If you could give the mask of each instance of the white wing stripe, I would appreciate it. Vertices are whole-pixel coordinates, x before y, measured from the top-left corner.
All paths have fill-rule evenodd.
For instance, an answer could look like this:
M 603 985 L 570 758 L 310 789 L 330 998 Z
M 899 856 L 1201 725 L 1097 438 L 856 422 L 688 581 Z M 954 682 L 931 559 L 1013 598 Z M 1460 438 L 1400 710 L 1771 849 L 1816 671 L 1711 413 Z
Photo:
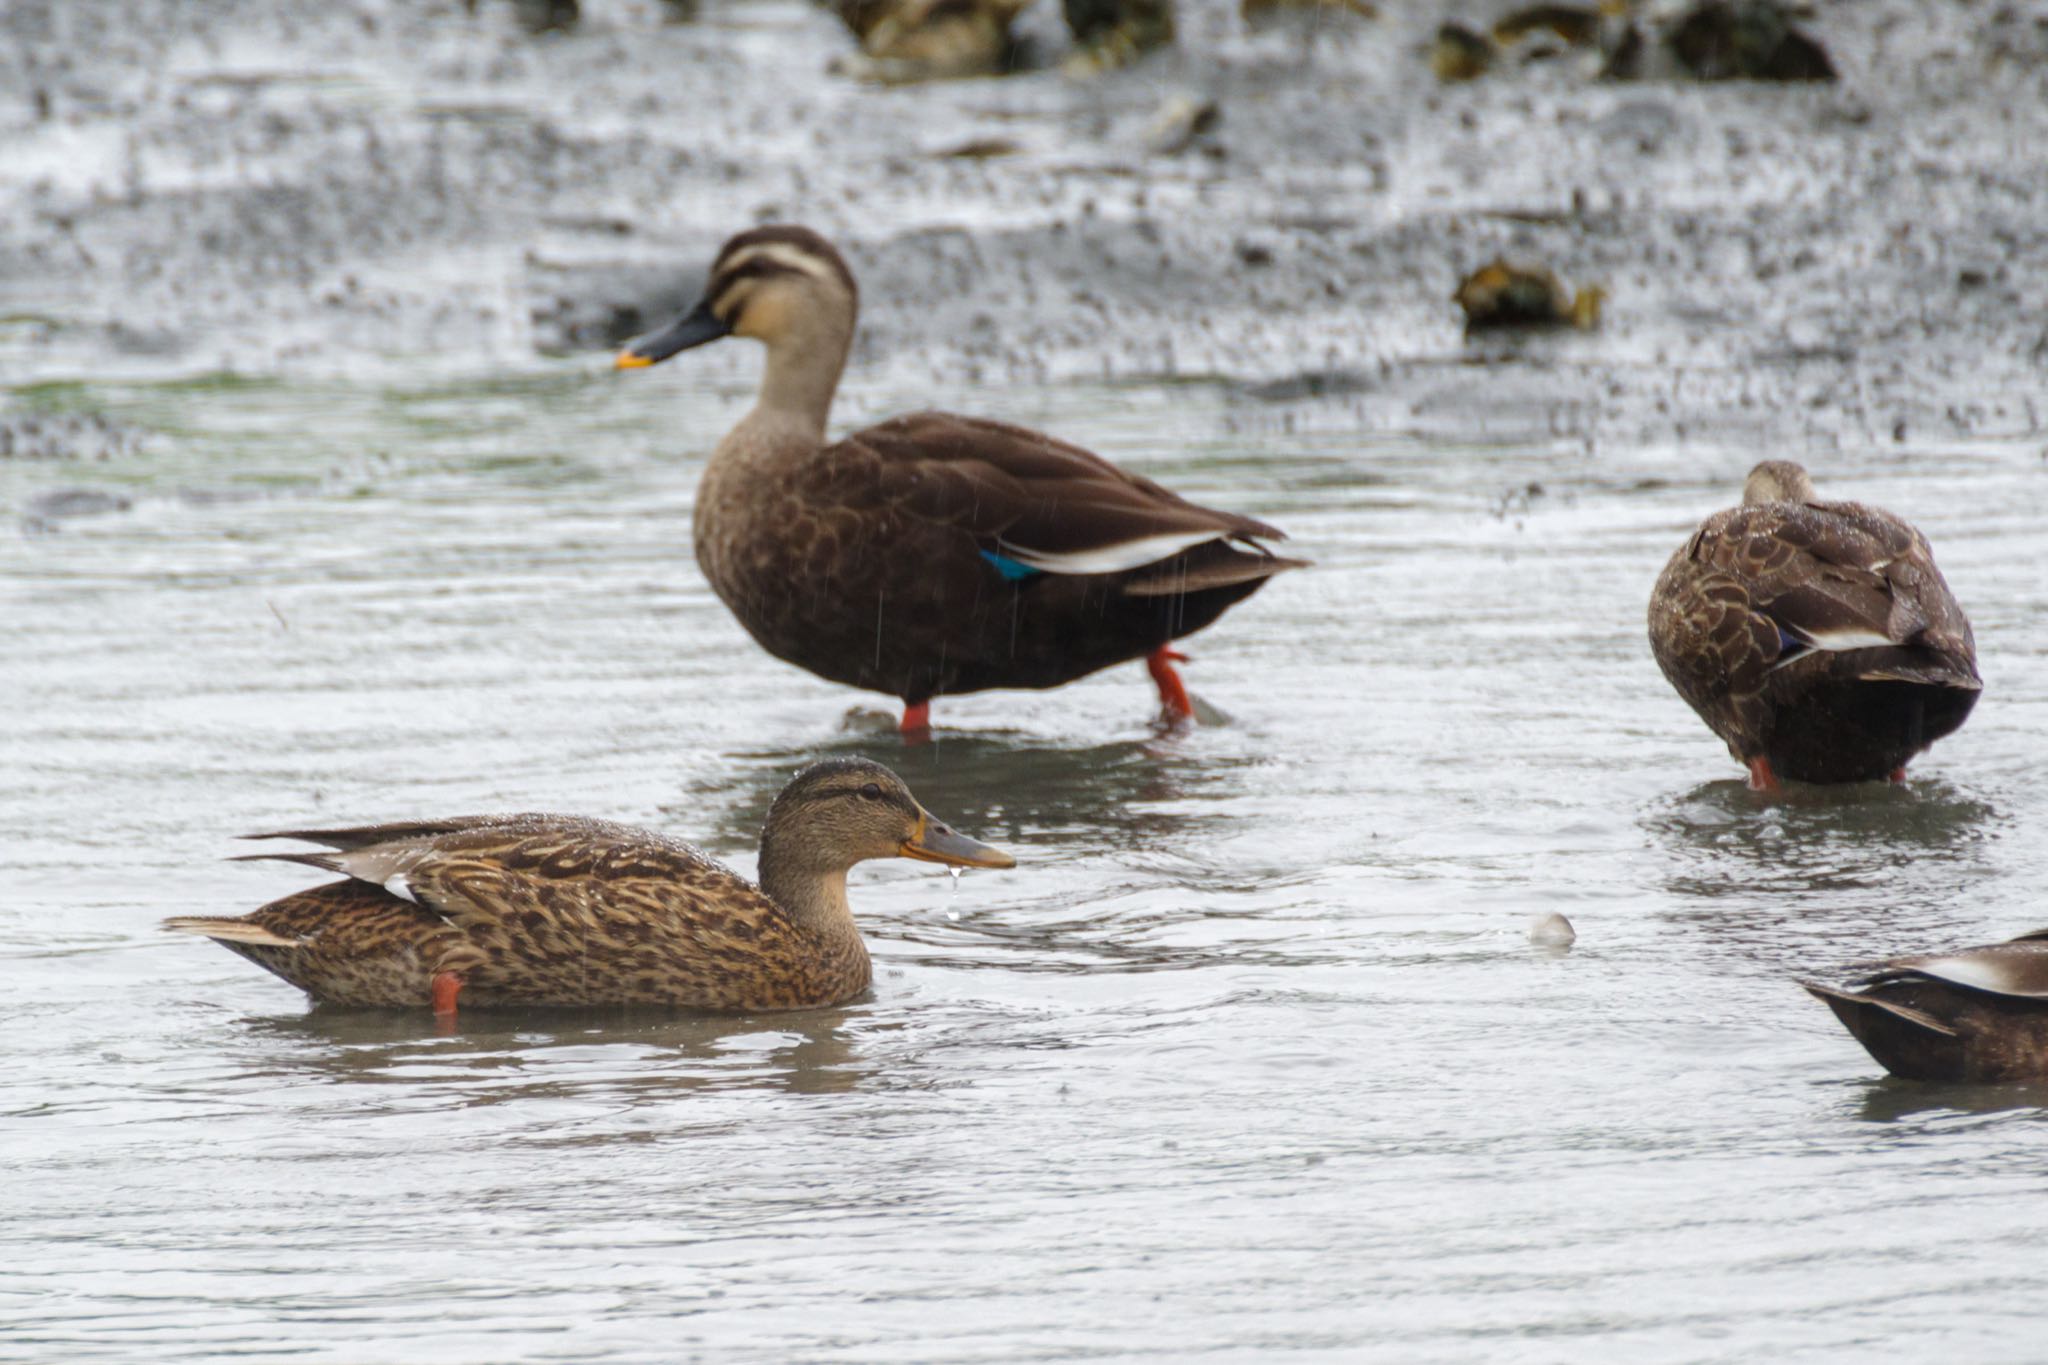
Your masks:
M 1815 649 L 1833 652 L 1892 646 L 1895 642 L 1883 633 L 1852 627 L 1820 632 L 1801 630 L 1795 627 L 1792 632 Z
M 1225 538 L 1214 529 L 1165 533 L 1075 552 L 1049 553 L 1003 541 L 998 542 L 1001 554 L 1031 568 L 1054 574 L 1081 575 L 1120 572 L 1156 563 L 1193 546 Z

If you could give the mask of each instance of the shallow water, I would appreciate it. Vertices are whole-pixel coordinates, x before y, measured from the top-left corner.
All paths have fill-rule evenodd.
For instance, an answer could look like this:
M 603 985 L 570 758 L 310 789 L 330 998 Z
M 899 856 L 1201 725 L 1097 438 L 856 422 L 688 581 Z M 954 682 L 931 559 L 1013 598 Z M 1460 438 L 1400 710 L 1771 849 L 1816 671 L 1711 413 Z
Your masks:
M 905 749 L 879 710 L 760 656 L 705 591 L 686 555 L 695 455 L 666 454 L 677 411 L 714 430 L 740 399 L 675 367 L 648 383 L 568 361 L 468 403 L 434 391 L 272 385 L 108 388 L 111 409 L 222 434 L 132 473 L 133 510 L 7 541 L 6 879 L 8 1203 L 3 1340 L 32 1357 L 997 1359 L 1376 1350 L 1398 1358 L 1736 1359 L 1849 1353 L 1872 1341 L 2019 1360 L 2037 1343 L 2023 1305 L 2041 1289 L 2038 1092 L 1889 1083 L 1790 978 L 1872 954 L 2005 935 L 2040 920 L 2044 630 L 2024 549 L 2048 507 L 2037 463 L 2020 450 L 1832 459 L 1830 483 L 1917 513 L 1980 629 L 1989 692 L 1973 722 L 1918 765 L 1911 786 L 1810 793 L 1766 807 L 1656 675 L 1641 637 L 1646 585 L 1692 519 L 1728 496 L 1739 460 L 1227 435 L 1241 399 L 1201 386 L 1013 392 L 1010 414 L 1054 427 L 1204 497 L 1284 522 L 1313 559 L 1193 643 L 1193 686 L 1227 721 L 1159 736 L 1135 665 L 1056 693 L 942 700 L 937 743 Z M 220 860 L 233 833 L 284 823 L 535 806 L 594 812 L 686 833 L 744 867 L 765 802 L 798 763 L 837 752 L 895 763 L 933 810 L 1016 851 L 1019 868 L 965 878 L 881 864 L 857 874 L 856 903 L 879 962 L 873 998 L 836 1011 L 741 1020 L 473 1015 L 445 1039 L 425 1017 L 323 1011 L 221 950 L 156 933 L 159 916 L 250 907 L 304 877 Z M 1529 945 L 1527 920 L 1565 911 L 1581 936 L 1567 953 Z M 0 466 L 13 501 L 36 474 Z
M 1993 940 L 2048 923 L 2048 635 L 2039 552 L 2048 496 L 2038 382 L 2040 71 L 1956 45 L 1909 64 L 1922 11 L 1829 31 L 1860 80 L 1837 93 L 1574 85 L 1555 73 L 1385 99 L 1374 81 L 1414 69 L 1436 11 L 1410 5 L 1393 36 L 1304 51 L 1247 43 L 1089 88 L 1046 77 L 865 94 L 816 78 L 833 36 L 798 5 L 708 6 L 706 67 L 745 58 L 814 102 L 750 125 L 761 90 L 677 78 L 693 33 L 598 4 L 585 36 L 535 45 L 506 30 L 479 56 L 459 14 L 342 6 L 230 41 L 220 7 L 132 5 L 181 29 L 163 69 L 121 29 L 54 83 L 56 113 L 0 161 L 1 417 L 90 415 L 107 459 L 0 461 L 0 1357 L 34 1359 L 1006 1361 L 1089 1358 L 1737 1361 L 1904 1355 L 2038 1359 L 2043 1089 L 1892 1083 L 1793 979 L 1882 954 Z M 735 345 L 626 377 L 562 341 L 537 304 L 680 256 L 664 237 L 578 273 L 593 234 L 546 215 L 674 221 L 693 249 L 770 207 L 857 234 L 869 329 L 837 413 L 842 426 L 935 401 L 1049 428 L 1205 500 L 1283 524 L 1314 569 L 1285 576 L 1188 645 L 1206 725 L 1162 735 L 1136 664 L 1056 692 L 940 699 L 935 743 L 905 748 L 885 707 L 765 658 L 709 594 L 688 552 L 691 497 L 704 451 L 747 404 L 756 360 Z M 761 814 L 794 768 L 833 753 L 891 763 L 936 813 L 1018 855 L 1004 873 L 868 864 L 852 893 L 878 967 L 872 997 L 840 1009 L 745 1020 L 473 1012 L 446 1038 L 423 1015 L 325 1011 L 218 947 L 157 932 L 163 915 L 241 911 L 306 883 L 290 868 L 224 862 L 248 830 L 502 809 L 570 810 L 661 827 L 748 869 Z M 1663 560 L 1762 453 L 1806 458 L 1825 489 L 1912 515 L 1974 619 L 1988 691 L 1968 726 L 1915 765 L 1912 782 L 1758 799 L 1650 661 L 1642 615 Z M 1616 301 L 1600 334 L 1466 345 L 1448 313 L 1448 263 L 1531 242 L 1611 269 Z M 1130 171 L 1131 128 L 1191 73 L 1223 89 L 1231 156 Z M 1015 169 L 899 160 L 993 123 L 1028 144 Z M 1556 201 L 1611 172 L 1620 186 L 1600 215 L 1543 227 L 1513 213 Z M 1240 241 L 1279 245 L 1271 272 L 1207 277 Z M 1531 946 L 1529 921 L 1559 911 L 1579 930 L 1569 951 Z M 861 193 L 884 172 L 902 195 L 881 227 Z M 1356 120 L 1376 168 L 1327 158 Z M 1236 21 L 1212 5 L 1188 25 L 1190 51 Z M 298 173 L 318 182 L 285 213 L 266 195 Z M 1633 157 L 1599 127 L 1662 127 Z M 1931 210 L 1890 191 L 1911 160 Z M 1304 101 L 1328 116 L 1277 142 Z M 1767 275 L 1811 241 L 1819 263 Z M 1158 241 L 1158 277 L 1125 266 Z

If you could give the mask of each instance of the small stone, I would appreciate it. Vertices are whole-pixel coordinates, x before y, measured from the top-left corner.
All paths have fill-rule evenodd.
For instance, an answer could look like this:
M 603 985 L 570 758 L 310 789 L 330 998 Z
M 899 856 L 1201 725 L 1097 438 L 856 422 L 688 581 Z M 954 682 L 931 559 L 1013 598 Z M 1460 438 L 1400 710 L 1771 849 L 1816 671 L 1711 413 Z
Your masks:
M 1215 100 L 1182 93 L 1170 97 L 1160 106 L 1148 128 L 1145 141 L 1149 149 L 1156 154 L 1173 155 L 1186 150 L 1199 139 L 1214 131 L 1221 121 L 1220 107 Z
M 1569 947 L 1575 942 L 1576 932 L 1568 918 L 1561 913 L 1552 912 L 1533 917 L 1529 926 L 1529 940 L 1534 945 L 1546 947 Z
M 1474 79 L 1490 68 L 1495 54 L 1493 45 L 1487 37 L 1458 22 L 1446 22 L 1439 27 L 1431 51 L 1431 68 L 1440 81 L 1452 83 Z

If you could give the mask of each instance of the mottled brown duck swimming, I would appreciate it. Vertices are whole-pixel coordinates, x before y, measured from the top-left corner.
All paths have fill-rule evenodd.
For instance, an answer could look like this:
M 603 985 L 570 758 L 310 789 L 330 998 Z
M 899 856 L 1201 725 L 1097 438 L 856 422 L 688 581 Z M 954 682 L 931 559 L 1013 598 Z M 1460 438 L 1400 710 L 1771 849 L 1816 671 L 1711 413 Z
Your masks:
M 765 650 L 829 680 L 901 698 L 906 733 L 925 730 L 933 697 L 996 688 L 1050 689 L 1119 662 L 1145 659 L 1171 717 L 1193 715 L 1171 643 L 1212 624 L 1226 609 L 1301 561 L 1277 557 L 1263 543 L 1284 534 L 1252 518 L 1200 507 L 1075 445 L 1001 422 L 933 411 L 899 417 L 827 444 L 826 421 L 855 329 L 858 289 L 843 259 L 823 237 L 803 227 L 772 226 L 741 233 L 723 245 L 701 302 L 686 317 L 622 352 L 620 367 L 642 367 L 726 336 L 759 339 L 768 351 L 756 406 L 717 445 L 701 477 L 694 515 L 695 556 L 715 591 Z
M 824 1006 L 858 996 L 870 986 L 870 959 L 847 903 L 846 872 L 861 860 L 897 856 L 965 867 L 1013 867 L 1010 856 L 949 829 L 923 809 L 895 773 L 864 759 L 816 763 L 796 776 L 773 803 L 761 836 L 758 887 L 686 844 L 652 832 L 580 817 L 533 814 L 477 817 L 253 836 L 305 840 L 334 851 L 252 855 L 340 872 L 347 879 L 286 896 L 242 917 L 179 917 L 164 922 L 167 929 L 210 937 L 324 1002 L 352 1006 L 431 1006 L 451 1018 L 458 1004 L 532 1006 L 659 1005 L 709 1011 L 761 1011 Z
M 1667 679 L 1748 769 L 1752 788 L 1774 790 L 1780 779 L 1833 783 L 1904 777 L 1905 763 L 1965 722 L 1981 691 L 1970 624 L 1935 564 L 1928 543 L 1911 524 L 1874 506 L 1821 501 L 1805 469 L 1789 461 L 1766 461 L 1750 471 L 1741 506 L 1710 516 L 1670 561 L 1655 585 L 1647 616 L 1652 650 Z
M 1840 1021 L 1888 1072 L 1908 1079 L 1983 1082 L 2048 1078 L 2048 930 L 2037 930 L 2006 942 L 1947 953 L 1890 959 L 1852 982 L 1853 990 L 1807 982 L 1799 983 L 1831 1008 Z

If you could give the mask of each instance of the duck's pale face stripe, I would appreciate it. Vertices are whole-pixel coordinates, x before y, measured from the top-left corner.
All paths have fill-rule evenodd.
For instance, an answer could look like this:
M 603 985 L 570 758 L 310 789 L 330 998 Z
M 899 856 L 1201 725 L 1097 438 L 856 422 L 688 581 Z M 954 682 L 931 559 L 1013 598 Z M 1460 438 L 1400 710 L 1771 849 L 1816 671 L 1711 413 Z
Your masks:
M 790 243 L 766 243 L 742 248 L 717 264 L 708 293 L 715 314 L 729 323 L 737 325 L 750 299 L 774 278 L 793 276 L 807 279 L 813 286 L 827 286 L 836 283 L 836 273 L 826 262 Z

